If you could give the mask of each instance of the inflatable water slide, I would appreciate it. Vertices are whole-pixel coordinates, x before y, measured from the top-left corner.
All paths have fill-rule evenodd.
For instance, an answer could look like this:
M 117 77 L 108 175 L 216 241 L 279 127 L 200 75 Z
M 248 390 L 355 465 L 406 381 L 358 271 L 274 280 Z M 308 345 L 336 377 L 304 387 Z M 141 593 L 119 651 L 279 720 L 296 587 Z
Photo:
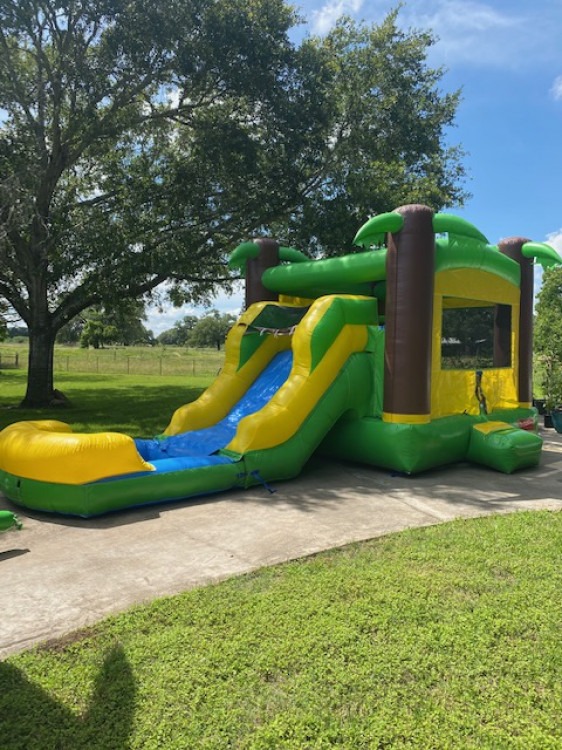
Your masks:
M 349 409 L 365 414 L 370 397 L 368 384 L 373 378 L 372 345 L 372 322 L 376 317 L 376 300 L 324 296 L 309 308 L 261 302 L 251 306 L 228 335 L 224 367 L 216 380 L 198 400 L 177 410 L 164 434 L 153 439 L 136 439 L 118 433 L 74 434 L 65 423 L 54 421 L 18 422 L 0 432 L 0 488 L 12 500 L 29 508 L 83 516 L 95 515 L 122 508 L 194 496 L 295 476 L 336 421 Z
M 534 466 L 539 462 L 542 440 L 536 433 L 536 413 L 531 404 L 532 263 L 536 259 L 548 266 L 561 261 L 551 247 L 517 237 L 493 247 L 475 227 L 459 217 L 435 213 L 425 206 L 406 206 L 368 221 L 356 235 L 357 252 L 331 259 L 311 260 L 297 250 L 266 239 L 243 243 L 232 254 L 230 264 L 246 273 L 246 309 L 227 337 L 223 370 L 197 401 L 179 407 L 161 436 L 140 439 L 117 433 L 77 434 L 64 422 L 49 420 L 17 422 L 0 431 L 0 490 L 14 502 L 32 509 L 87 517 L 146 504 L 173 501 L 295 477 L 315 451 L 409 474 L 465 459 L 507 472 Z M 459 357 L 449 368 L 444 343 L 448 310 L 477 310 L 490 323 L 491 343 L 484 366 L 470 357 Z

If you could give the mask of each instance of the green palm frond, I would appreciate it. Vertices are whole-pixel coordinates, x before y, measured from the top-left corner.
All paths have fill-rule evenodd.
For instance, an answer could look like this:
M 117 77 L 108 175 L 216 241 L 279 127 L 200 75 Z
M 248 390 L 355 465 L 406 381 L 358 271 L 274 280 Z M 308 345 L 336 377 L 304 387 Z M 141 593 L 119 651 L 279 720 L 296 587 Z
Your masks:
M 353 244 L 367 248 L 382 244 L 387 233 L 391 233 L 398 232 L 403 226 L 404 220 L 402 215 L 395 212 L 388 212 L 377 215 L 368 220 L 358 231 L 354 239 Z
M 522 247 L 521 251 L 525 258 L 534 258 L 543 268 L 551 267 L 562 264 L 562 259 L 556 251 L 549 244 L 538 242 L 526 242 Z
M 485 235 L 480 232 L 473 224 L 462 218 L 448 213 L 438 213 L 433 216 L 433 228 L 436 234 L 447 233 L 478 240 L 487 244 L 490 244 Z

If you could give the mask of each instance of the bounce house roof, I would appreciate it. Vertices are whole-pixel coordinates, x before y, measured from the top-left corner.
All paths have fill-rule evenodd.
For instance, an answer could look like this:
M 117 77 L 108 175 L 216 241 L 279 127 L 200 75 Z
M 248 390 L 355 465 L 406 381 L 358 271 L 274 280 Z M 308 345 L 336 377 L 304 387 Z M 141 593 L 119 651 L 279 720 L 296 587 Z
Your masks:
M 357 232 L 353 243 L 364 251 L 333 258 L 311 260 L 298 249 L 279 246 L 280 265 L 264 269 L 262 276 L 263 285 L 272 292 L 307 297 L 317 297 L 329 293 L 379 295 L 386 280 L 387 236 L 403 229 L 404 219 L 398 209 L 372 217 Z M 502 252 L 498 246 L 490 244 L 486 236 L 475 226 L 463 218 L 447 213 L 434 213 L 432 221 L 435 238 L 435 272 L 457 269 L 475 269 L 492 274 L 516 286 L 520 285 L 520 265 Z M 547 244 L 527 241 L 522 245 L 522 254 L 546 267 L 559 264 L 561 260 L 555 250 Z M 230 268 L 244 269 L 247 261 L 259 256 L 259 246 L 254 242 L 244 242 L 231 253 Z

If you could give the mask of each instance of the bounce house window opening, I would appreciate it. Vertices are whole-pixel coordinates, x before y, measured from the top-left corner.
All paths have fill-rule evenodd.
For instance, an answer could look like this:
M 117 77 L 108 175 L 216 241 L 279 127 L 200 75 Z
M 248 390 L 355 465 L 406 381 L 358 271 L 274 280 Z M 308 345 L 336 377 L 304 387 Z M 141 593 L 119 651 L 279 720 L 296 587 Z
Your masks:
M 260 333 L 261 335 L 270 334 L 277 336 L 282 335 L 292 335 L 296 327 L 308 311 L 309 307 L 292 307 L 276 305 L 267 305 L 252 322 L 247 328 L 246 334 L 255 333 Z
M 476 370 L 511 367 L 512 309 L 510 305 L 497 304 L 483 305 L 481 301 L 455 298 L 443 298 L 441 338 L 441 368 L 445 370 Z

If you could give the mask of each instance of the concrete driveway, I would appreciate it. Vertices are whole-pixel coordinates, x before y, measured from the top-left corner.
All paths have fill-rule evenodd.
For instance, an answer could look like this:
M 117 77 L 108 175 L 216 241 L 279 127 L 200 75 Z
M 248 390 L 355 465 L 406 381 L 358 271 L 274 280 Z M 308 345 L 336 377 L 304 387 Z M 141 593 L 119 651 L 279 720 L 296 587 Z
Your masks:
M 89 520 L 72 519 L 28 513 L 16 508 L 0 495 L 0 508 L 16 510 L 24 524 L 24 530 L 0 535 L 0 570 L 2 585 L 2 617 L 0 623 L 0 658 L 93 623 L 107 615 L 151 599 L 326 549 L 408 528 L 428 525 L 459 518 L 522 510 L 562 508 L 562 437 L 551 430 L 542 430 L 545 443 L 540 467 L 509 476 L 464 463 L 409 478 L 361 466 L 314 460 L 297 480 L 277 485 L 274 495 L 260 487 L 187 502 L 152 507 Z

